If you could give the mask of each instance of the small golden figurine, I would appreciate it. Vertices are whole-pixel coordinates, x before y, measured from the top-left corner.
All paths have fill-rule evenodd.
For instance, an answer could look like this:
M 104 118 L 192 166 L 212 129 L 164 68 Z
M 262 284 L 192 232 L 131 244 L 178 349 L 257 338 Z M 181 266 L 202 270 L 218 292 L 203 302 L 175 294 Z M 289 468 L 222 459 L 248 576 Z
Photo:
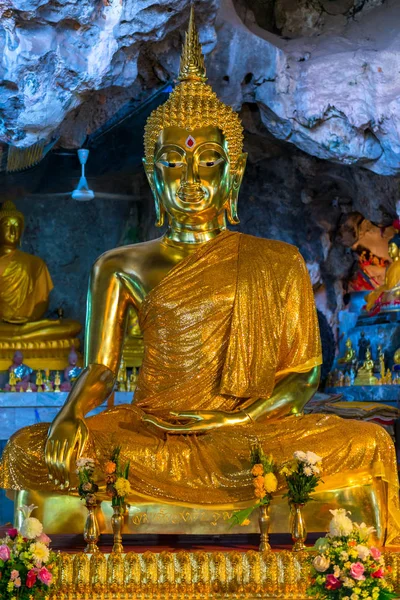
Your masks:
M 27 387 L 26 392 L 31 393 L 33 392 L 31 385 L 31 382 L 28 382 L 28 386 Z
M 356 352 L 352 345 L 352 341 L 349 337 L 346 341 L 346 351 L 344 357 L 338 360 L 338 363 L 343 364 L 352 364 L 356 359 Z
M 14 371 L 10 371 L 9 374 L 9 381 L 10 391 L 12 392 L 16 392 L 17 377 Z
M 390 370 L 391 369 L 387 369 L 386 373 L 385 384 L 387 385 L 391 385 L 392 383 L 392 374 Z
M 127 373 L 124 359 L 122 358 L 121 360 L 119 369 L 117 377 L 118 387 L 118 391 L 122 392 L 126 392 L 127 390 Z
M 35 382 L 37 387 L 37 391 L 40 392 L 44 391 L 43 383 L 43 379 L 41 370 L 38 370 L 36 376 L 36 380 Z
M 61 381 L 60 372 L 58 371 L 56 371 L 54 382 L 54 392 L 60 392 L 60 387 Z
M 357 385 L 375 385 L 378 383 L 378 379 L 373 375 L 374 367 L 374 361 L 372 360 L 370 347 L 367 347 L 366 352 L 365 361 L 363 365 L 359 370 L 354 384 Z
M 138 377 L 137 372 L 135 367 L 133 367 L 132 372 L 129 378 L 128 391 L 130 392 L 134 392 L 137 386 L 137 381 Z
M 385 356 L 381 345 L 379 345 L 378 348 L 378 353 L 379 369 L 382 381 L 384 379 L 385 375 Z

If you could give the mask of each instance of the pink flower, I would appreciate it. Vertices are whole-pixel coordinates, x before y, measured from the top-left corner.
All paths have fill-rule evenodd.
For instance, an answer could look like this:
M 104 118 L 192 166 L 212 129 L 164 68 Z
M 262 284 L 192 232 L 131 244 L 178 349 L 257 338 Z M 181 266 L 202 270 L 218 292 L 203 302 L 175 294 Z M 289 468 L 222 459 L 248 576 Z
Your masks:
M 384 576 L 384 571 L 382 567 L 381 567 L 374 572 L 370 575 L 374 578 L 383 578 Z
M 379 549 L 375 547 L 371 547 L 370 550 L 370 552 L 374 560 L 376 560 L 381 557 L 381 553 Z
M 34 585 L 36 581 L 37 577 L 37 573 L 35 569 L 31 569 L 28 573 L 27 575 L 26 582 L 26 587 L 28 588 L 32 588 Z
M 328 574 L 326 577 L 326 581 L 325 585 L 326 589 L 330 590 L 334 590 L 339 589 L 342 585 L 341 581 L 332 574 Z
M 6 561 L 10 559 L 10 550 L 8 546 L 6 545 L 0 545 L 0 559 L 4 561 Z
M 12 569 L 10 576 L 11 580 L 14 580 L 18 578 L 19 576 L 19 571 L 14 569 L 13 571 Z
M 10 538 L 14 539 L 18 534 L 18 530 L 16 528 L 12 528 L 8 530 L 7 529 L 7 534 Z
M 45 567 L 43 567 L 39 570 L 38 575 L 38 579 L 43 583 L 48 586 L 51 584 L 52 580 L 52 575 L 49 570 Z
M 44 533 L 42 533 L 34 540 L 37 542 L 41 542 L 45 544 L 45 545 L 49 545 L 51 543 L 51 539 Z
M 363 564 L 359 562 L 358 562 L 351 565 L 350 573 L 353 578 L 358 581 L 365 580 L 364 571 L 365 569 Z

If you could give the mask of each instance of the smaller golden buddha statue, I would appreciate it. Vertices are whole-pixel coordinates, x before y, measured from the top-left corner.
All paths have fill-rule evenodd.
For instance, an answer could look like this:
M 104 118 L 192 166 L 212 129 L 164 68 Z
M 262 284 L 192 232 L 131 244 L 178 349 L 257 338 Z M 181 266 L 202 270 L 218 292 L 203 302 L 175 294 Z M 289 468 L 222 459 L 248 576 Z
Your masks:
M 42 318 L 48 308 L 50 291 L 54 288 L 46 263 L 39 257 L 23 252 L 18 248 L 24 228 L 24 217 L 11 201 L 5 201 L 0 210 L 0 368 L 7 368 L 8 358 L 11 350 L 22 349 L 32 367 L 41 369 L 46 367 L 55 368 L 64 366 L 71 344 L 80 344 L 76 337 L 81 329 L 81 325 L 75 321 L 62 319 L 52 320 Z
M 400 234 L 397 230 L 395 235 L 389 242 L 388 252 L 392 262 L 387 269 L 384 283 L 365 297 L 367 303 L 366 310 L 371 311 L 375 314 L 381 311 L 392 311 L 400 308 Z
M 349 365 L 356 361 L 356 352 L 352 345 L 352 341 L 349 337 L 346 341 L 346 351 L 344 357 L 340 358 L 337 363 Z
M 366 352 L 366 356 L 364 364 L 360 367 L 357 376 L 355 380 L 355 385 L 375 385 L 378 383 L 378 379 L 373 375 L 374 367 L 374 362 L 372 358 L 370 348 L 367 348 Z
M 133 367 L 131 375 L 129 376 L 128 391 L 130 392 L 134 392 L 137 386 L 137 382 L 138 378 L 137 372 L 135 367 Z
M 127 374 L 125 361 L 122 357 L 120 364 L 117 377 L 117 387 L 118 391 L 123 392 L 129 391 L 127 389 L 127 383 L 128 379 Z

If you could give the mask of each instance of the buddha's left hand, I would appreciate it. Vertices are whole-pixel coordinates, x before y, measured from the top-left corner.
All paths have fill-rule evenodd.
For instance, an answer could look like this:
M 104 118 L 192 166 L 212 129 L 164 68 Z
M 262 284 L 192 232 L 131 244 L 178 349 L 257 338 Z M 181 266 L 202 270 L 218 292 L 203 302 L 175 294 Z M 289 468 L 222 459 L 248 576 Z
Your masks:
M 150 415 L 145 415 L 141 418 L 145 422 L 150 423 L 162 430 L 172 434 L 193 434 L 205 432 L 213 429 L 242 424 L 250 420 L 247 414 L 242 411 L 235 412 L 217 411 L 202 411 L 192 412 L 187 412 L 171 413 L 171 417 L 175 420 L 180 421 L 185 421 L 185 423 L 174 424 Z

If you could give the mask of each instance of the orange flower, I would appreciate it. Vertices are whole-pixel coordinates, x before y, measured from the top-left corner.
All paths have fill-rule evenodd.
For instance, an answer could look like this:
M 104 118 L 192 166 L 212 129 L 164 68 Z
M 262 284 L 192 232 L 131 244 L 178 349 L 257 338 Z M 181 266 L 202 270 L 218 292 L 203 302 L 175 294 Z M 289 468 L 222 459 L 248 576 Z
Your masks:
M 357 545 L 357 542 L 353 540 L 352 540 L 348 542 L 348 546 L 351 547 L 353 547 Z
M 264 489 L 264 478 L 263 476 L 259 476 L 253 479 L 253 484 L 256 489 Z
M 255 489 L 254 493 L 256 498 L 262 499 L 263 498 L 266 496 L 266 493 L 265 489 Z
M 116 465 L 114 462 L 110 461 L 108 461 L 105 465 L 105 471 L 107 474 L 111 474 L 115 472 L 116 470 Z
M 262 464 L 256 464 L 252 467 L 251 472 L 254 477 L 256 477 L 262 475 L 263 475 L 264 471 L 263 466 Z

